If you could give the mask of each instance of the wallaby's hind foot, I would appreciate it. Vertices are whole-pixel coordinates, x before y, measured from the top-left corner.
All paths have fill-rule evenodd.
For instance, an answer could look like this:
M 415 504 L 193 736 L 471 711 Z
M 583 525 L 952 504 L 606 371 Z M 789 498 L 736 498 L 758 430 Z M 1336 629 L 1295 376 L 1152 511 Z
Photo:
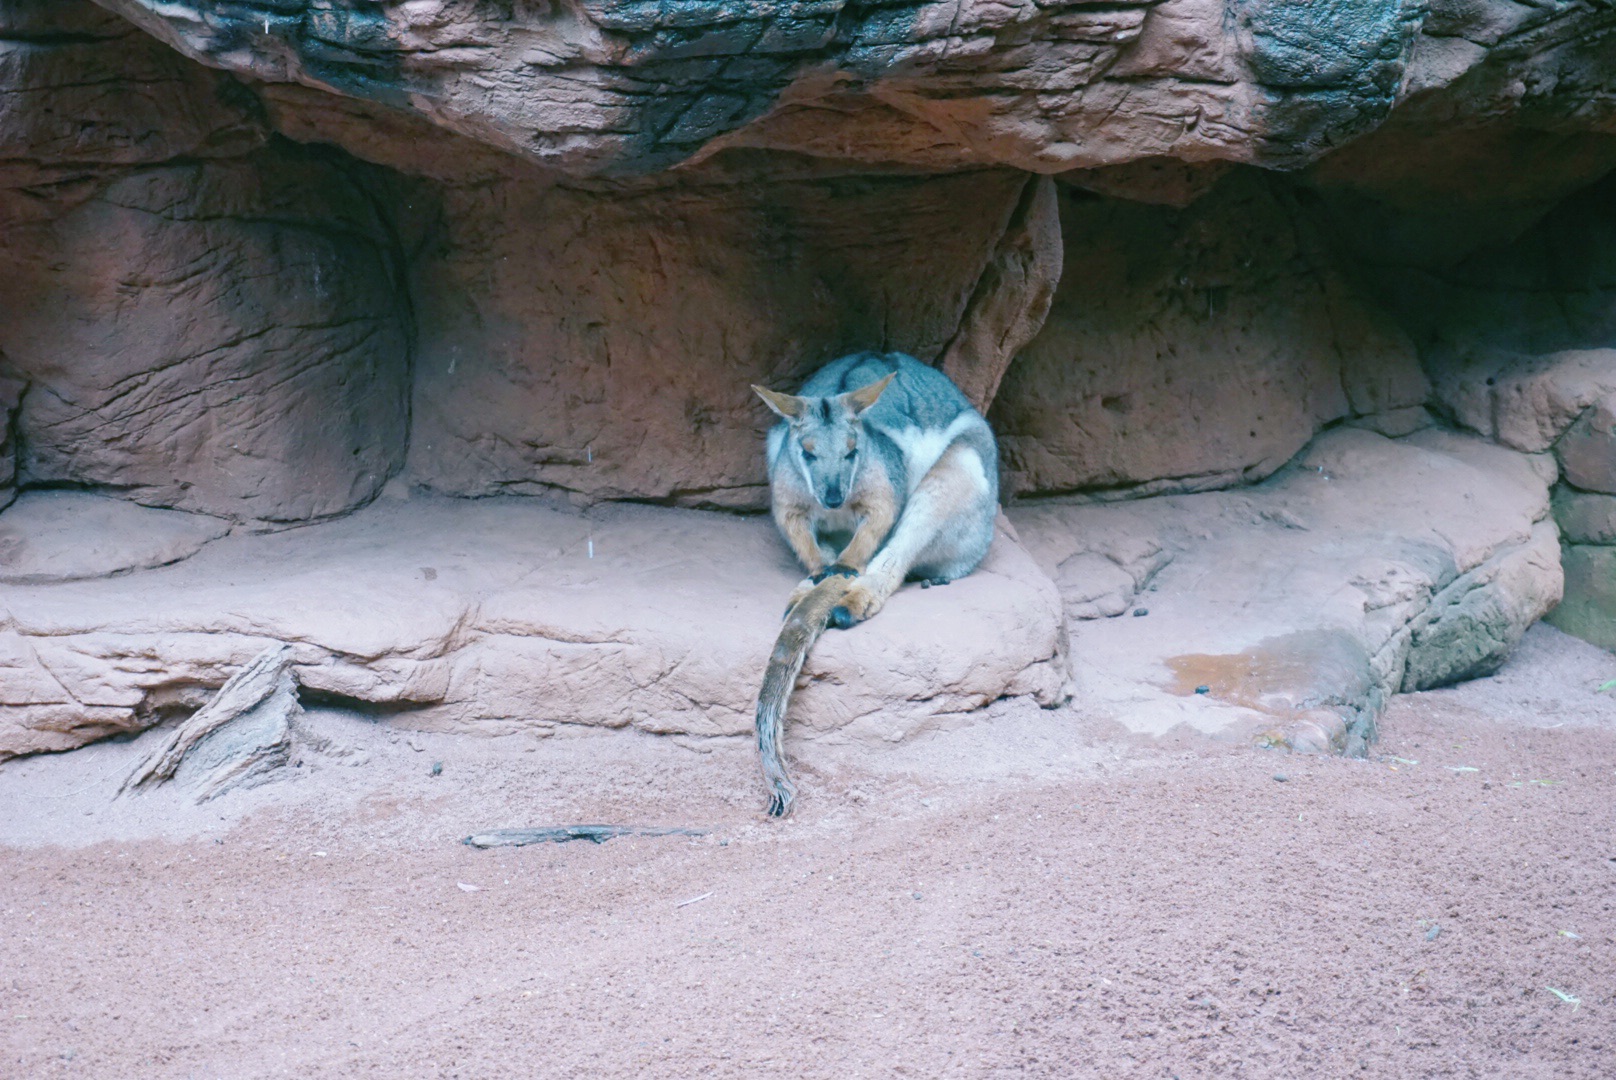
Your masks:
M 928 589 L 934 586 L 945 586 L 951 583 L 953 579 L 944 577 L 937 577 L 935 578 L 925 578 L 921 579 L 920 584 L 922 589 Z

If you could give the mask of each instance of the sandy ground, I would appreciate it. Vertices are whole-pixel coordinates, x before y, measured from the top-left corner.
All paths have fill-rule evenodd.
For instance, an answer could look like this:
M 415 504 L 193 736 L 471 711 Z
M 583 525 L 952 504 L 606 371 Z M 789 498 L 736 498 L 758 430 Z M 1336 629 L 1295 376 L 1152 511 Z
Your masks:
M 1140 741 L 1086 712 L 1001 705 L 979 723 L 876 751 L 819 743 L 798 747 L 801 811 L 785 825 L 764 821 L 752 747 L 739 740 L 684 742 L 625 733 L 481 740 L 417 735 L 349 714 L 314 712 L 309 723 L 336 743 L 275 782 L 195 809 L 168 793 L 114 800 L 110 794 L 152 737 L 0 766 L 0 1076 L 11 1078 L 790 1076 L 1398 1076 L 1612 1077 L 1616 1063 L 1616 700 L 1595 688 L 1616 676 L 1616 658 L 1539 627 L 1499 677 L 1395 700 L 1372 761 L 1292 756 L 1190 738 Z M 709 835 L 477 851 L 455 841 L 487 827 L 580 822 L 698 826 Z

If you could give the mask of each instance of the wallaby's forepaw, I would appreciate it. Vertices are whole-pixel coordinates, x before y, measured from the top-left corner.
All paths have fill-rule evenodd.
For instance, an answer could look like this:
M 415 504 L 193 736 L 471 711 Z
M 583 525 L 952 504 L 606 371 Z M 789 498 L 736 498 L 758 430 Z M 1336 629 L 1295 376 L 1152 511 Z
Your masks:
M 884 604 L 885 597 L 861 580 L 849 586 L 839 605 L 832 609 L 829 619 L 830 625 L 838 629 L 847 629 L 874 616 Z

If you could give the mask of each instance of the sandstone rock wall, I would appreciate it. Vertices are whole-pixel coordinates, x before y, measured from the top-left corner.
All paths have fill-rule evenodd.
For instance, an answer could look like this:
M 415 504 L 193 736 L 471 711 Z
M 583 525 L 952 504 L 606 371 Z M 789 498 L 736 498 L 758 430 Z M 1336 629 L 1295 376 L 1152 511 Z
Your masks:
M 1433 383 L 1432 404 L 1445 420 L 1522 451 L 1552 454 L 1560 481 L 1555 494 L 1555 516 L 1560 525 L 1565 582 L 1564 600 L 1548 618 L 1561 628 L 1607 648 L 1616 648 L 1616 559 L 1603 522 L 1603 500 L 1616 493 L 1616 352 L 1609 347 L 1616 338 L 1616 219 L 1610 199 L 1616 188 L 1608 178 L 1576 194 L 1504 240 L 1495 239 L 1415 260 L 1405 257 L 1375 271 L 1377 290 L 1418 342 Z
M 1474 354 L 1446 368 L 1437 384 L 1440 404 L 1461 424 L 1517 449 L 1552 454 L 1560 481 L 1554 492 L 1554 516 L 1560 528 L 1565 579 L 1565 599 L 1549 618 L 1558 627 L 1608 649 L 1616 649 L 1616 475 L 1616 348 L 1573 350 L 1539 355 L 1493 352 Z
M 738 595 L 791 577 L 762 521 L 711 517 L 702 528 L 745 531 L 755 574 L 721 555 L 738 532 L 692 556 L 660 525 L 621 545 L 674 581 L 636 623 L 592 624 L 589 588 L 528 597 L 532 567 L 593 552 L 592 518 L 575 509 L 474 589 L 427 588 L 440 562 L 466 558 L 459 496 L 541 494 L 740 510 L 763 506 L 762 411 L 747 384 L 788 385 L 850 348 L 903 348 L 948 371 L 1000 430 L 1009 495 L 1072 495 L 1056 507 L 1248 484 L 1299 458 L 1327 471 L 1330 447 L 1356 446 L 1385 482 L 1454 455 L 1478 506 L 1514 483 L 1480 553 L 1447 552 L 1405 596 L 1390 579 L 1364 582 L 1352 646 L 1376 692 L 1422 687 L 1488 670 L 1559 591 L 1555 526 L 1510 476 L 1526 469 L 1554 494 L 1568 592 L 1560 623 L 1601 642 L 1616 611 L 1610 506 L 1616 434 L 1616 214 L 1616 7 L 1580 1 L 1195 0 L 731 3 L 727 0 L 274 0 L 3 0 L 0 14 L 0 577 L 38 607 L 0 609 L 0 665 L 13 732 L 37 750 L 144 725 L 192 700 L 271 639 L 297 640 L 306 689 L 396 705 L 446 723 L 605 722 L 700 733 L 741 730 L 746 706 L 734 677 L 755 643 L 692 646 L 682 627 L 716 574 Z M 1003 654 L 979 665 L 951 628 L 893 617 L 880 650 L 888 682 L 838 683 L 858 650 L 830 644 L 802 701 L 816 730 L 876 732 L 882 701 L 910 700 L 905 730 L 1011 692 L 1056 701 L 1065 656 L 1055 586 L 1077 621 L 1125 612 L 1169 550 L 1143 533 L 1057 559 L 1052 584 L 1019 564 L 970 586 Z M 344 517 L 387 494 L 362 516 L 397 558 L 369 577 L 370 539 L 344 547 L 339 573 L 289 541 L 283 570 L 310 598 L 239 589 L 207 574 L 255 574 L 247 533 Z M 169 599 L 119 631 L 68 603 L 114 573 L 141 580 L 96 595 Z M 1255 512 L 1302 567 L 1308 522 L 1283 499 Z M 437 516 L 424 569 L 405 533 L 413 497 Z M 486 517 L 485 547 L 525 515 L 561 513 L 553 500 Z M 1323 491 L 1338 534 L 1369 545 L 1350 515 L 1371 511 Z M 1327 482 L 1299 465 L 1270 482 L 1269 494 Z M 1426 489 L 1414 484 L 1398 512 L 1425 529 Z M 1062 529 L 1134 518 L 1059 510 Z M 1341 658 L 1288 622 L 1303 657 Z M 1491 457 L 1431 422 L 1511 447 Z M 1363 688 L 1334 695 L 1367 717 L 1377 706 Z
M 1008 372 L 990 416 L 1001 438 L 1009 490 L 1024 494 L 1121 487 L 1135 493 L 1222 487 L 1268 475 L 1293 456 L 1324 424 L 1353 415 L 1400 435 L 1422 424 L 1428 385 L 1410 338 L 1337 269 L 1327 246 L 1289 186 L 1253 172 L 1227 175 L 1186 209 L 1070 194 L 1061 202 L 1066 267 L 1049 319 Z
M 1179 0 L 1119 5 L 594 3 L 570 7 L 457 0 L 204 5 L 108 0 L 103 5 L 220 72 L 208 71 L 82 0 L 9 5 L 8 102 L 0 117 L 7 213 L 0 343 L 19 403 L 12 426 L 23 484 L 86 484 L 147 502 L 259 522 L 310 520 L 362 505 L 390 475 L 443 493 L 549 492 L 744 509 L 762 505 L 764 480 L 754 444 L 767 418 L 747 398 L 747 382 L 789 383 L 849 347 L 903 348 L 940 365 L 993 413 L 1005 441 L 1008 491 L 1027 495 L 1104 487 L 1134 494 L 1222 486 L 1268 475 L 1325 425 L 1345 419 L 1397 434 L 1421 425 L 1427 387 L 1415 358 L 1452 354 L 1452 327 L 1492 344 L 1548 319 L 1532 263 L 1514 305 L 1497 306 L 1498 255 L 1473 242 L 1435 258 L 1408 237 L 1451 239 L 1479 217 L 1519 231 L 1615 160 L 1602 41 L 1609 15 L 1583 5 L 1274 3 Z M 1570 203 L 1531 234 L 1547 260 L 1587 214 Z M 1533 187 L 1482 165 L 1532 144 Z M 386 171 L 273 138 L 271 130 L 343 146 Z M 1587 343 L 1609 307 L 1599 292 L 1565 337 Z M 1462 171 L 1417 141 L 1430 134 L 1463 139 Z M 1298 185 L 1232 162 L 1291 167 L 1317 161 Z M 636 180 L 600 178 L 675 164 L 681 168 Z M 157 95 L 117 95 L 115 86 L 150 84 Z
M 0 226 L 8 231 L 14 222 L 48 220 L 94 193 L 102 184 L 132 168 L 188 158 L 223 158 L 247 153 L 263 142 L 268 133 L 253 95 L 232 78 L 188 61 L 125 22 L 82 0 L 10 0 L 0 8 Z
M 401 465 L 407 431 L 411 322 L 400 254 L 372 196 L 353 176 L 354 162 L 271 138 L 255 98 L 232 78 L 205 70 L 89 4 L 24 0 L 0 14 L 0 343 L 0 412 L 6 421 L 0 485 L 78 485 L 116 490 L 137 501 L 246 520 L 298 521 L 347 511 L 367 499 Z
M 21 445 L 18 473 L 24 483 L 84 485 L 122 490 L 137 501 L 246 520 L 299 521 L 344 512 L 366 501 L 401 464 L 405 444 L 411 327 L 400 267 L 364 193 L 321 156 L 277 143 L 241 160 L 152 167 L 124 175 L 55 221 L 15 227 L 0 237 L 0 330 L 11 372 L 26 388 L 14 421 Z
M 436 491 L 461 495 L 561 491 L 587 498 L 638 498 L 693 505 L 756 508 L 766 505 L 766 478 L 758 448 L 772 417 L 748 389 L 753 382 L 792 389 L 819 365 L 857 348 L 900 349 L 930 361 L 943 359 L 955 339 L 975 333 L 969 354 L 953 356 L 956 376 L 987 394 L 1028 334 L 1028 274 L 1058 277 L 1058 247 L 1015 260 L 1017 236 L 1058 229 L 1044 181 L 1004 169 L 931 177 L 850 175 L 802 161 L 798 175 L 761 181 L 754 176 L 643 190 L 582 190 L 519 179 L 445 191 L 442 234 L 414 271 L 420 332 L 408 479 Z M 1008 269 L 1020 274 L 1013 288 L 995 287 Z

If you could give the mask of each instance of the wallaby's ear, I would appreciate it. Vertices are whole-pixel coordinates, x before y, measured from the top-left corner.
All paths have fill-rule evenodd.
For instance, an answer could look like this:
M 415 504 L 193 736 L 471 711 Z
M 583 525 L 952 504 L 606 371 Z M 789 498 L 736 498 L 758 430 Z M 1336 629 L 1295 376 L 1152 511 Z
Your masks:
M 752 388 L 773 412 L 787 419 L 795 419 L 801 416 L 807 405 L 803 398 L 772 391 L 753 384 Z
M 882 379 L 842 396 L 855 417 L 873 406 L 896 376 L 897 372 L 895 371 Z

